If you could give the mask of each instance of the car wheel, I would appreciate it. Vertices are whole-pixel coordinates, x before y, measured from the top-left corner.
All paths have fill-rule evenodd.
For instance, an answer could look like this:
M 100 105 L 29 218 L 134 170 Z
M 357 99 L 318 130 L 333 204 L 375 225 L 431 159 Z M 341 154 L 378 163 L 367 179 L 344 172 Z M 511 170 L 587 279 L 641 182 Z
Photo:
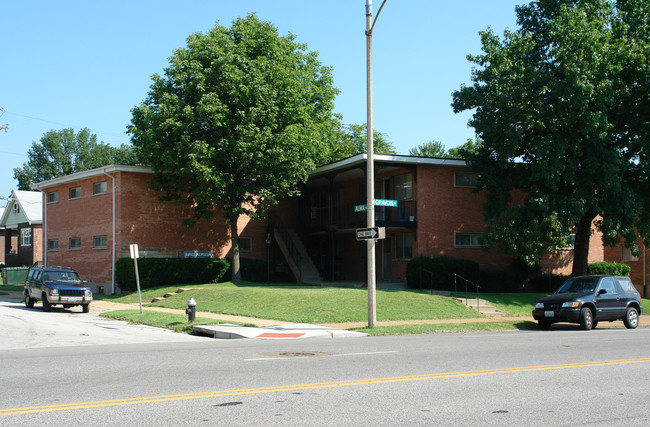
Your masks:
M 90 309 L 90 304 L 84 304 L 83 306 L 82 304 L 83 313 L 89 313 Z
M 583 330 L 592 330 L 594 321 L 593 317 L 593 313 L 590 309 L 585 307 L 581 309 L 580 316 L 580 325 Z
M 549 330 L 551 325 L 551 322 L 540 320 L 538 321 L 539 329 L 542 330 Z
M 639 316 L 637 310 L 633 307 L 629 307 L 623 320 L 624 320 L 625 327 L 629 329 L 633 329 L 637 327 L 639 322 Z
M 51 310 L 51 305 L 47 298 L 47 297 L 44 293 L 42 296 L 42 300 L 43 308 L 42 308 L 44 312 L 50 312 Z
M 28 308 L 33 308 L 35 301 L 29 296 L 28 292 L 25 292 L 25 306 Z

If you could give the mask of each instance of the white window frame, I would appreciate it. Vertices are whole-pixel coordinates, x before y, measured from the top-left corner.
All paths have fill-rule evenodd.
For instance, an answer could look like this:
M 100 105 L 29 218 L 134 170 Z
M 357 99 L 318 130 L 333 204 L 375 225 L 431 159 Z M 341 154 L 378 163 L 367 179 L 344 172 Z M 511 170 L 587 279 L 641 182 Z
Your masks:
M 15 202 L 13 206 L 13 213 L 17 215 L 20 214 L 21 210 L 20 209 L 20 204 L 16 202 Z
M 79 237 L 71 237 L 73 238 L 69 238 L 69 249 L 72 250 L 81 250 L 81 238 Z M 78 245 L 74 245 L 73 247 L 73 242 L 78 242 Z
M 407 173 L 405 174 L 397 175 L 393 178 L 394 180 L 394 187 L 395 199 L 400 200 L 413 200 L 413 178 L 411 173 Z
M 47 193 L 47 202 L 48 204 L 53 203 L 57 203 L 59 200 L 58 191 L 53 191 L 55 192 L 51 192 Z
M 59 249 L 59 243 L 58 239 L 52 239 L 48 240 L 48 246 L 47 250 L 51 252 L 54 251 L 58 251 Z
M 454 248 L 463 248 L 461 249 L 470 248 L 481 248 L 485 246 L 479 243 L 479 239 L 483 236 L 484 232 L 474 232 L 458 231 L 454 231 Z M 469 244 L 459 244 L 458 238 L 461 236 L 469 236 Z
M 252 252 L 252 238 L 248 237 L 240 237 L 238 240 L 240 253 L 241 252 L 245 253 L 249 253 Z
M 32 229 L 30 228 L 22 228 L 20 231 L 20 245 L 25 247 L 29 247 L 32 246 Z
M 102 181 L 100 182 L 95 182 L 93 185 L 93 195 L 106 194 L 107 192 L 107 181 Z
M 98 235 L 93 237 L 93 249 L 105 249 L 108 247 L 107 243 L 108 243 L 106 235 Z
M 479 174 L 472 172 L 468 172 L 454 171 L 454 187 L 463 188 L 475 188 L 478 186 L 478 182 Z M 469 183 L 463 182 L 463 179 L 459 179 L 459 177 L 465 177 L 466 180 L 473 181 Z M 468 178 L 472 177 L 473 179 Z
M 81 198 L 81 186 L 77 186 L 75 187 L 70 187 L 69 190 L 69 200 L 77 199 Z M 75 193 L 73 196 L 73 192 Z
M 394 260 L 408 260 L 412 259 L 413 253 L 413 234 L 409 233 L 400 233 L 392 236 L 394 240 Z

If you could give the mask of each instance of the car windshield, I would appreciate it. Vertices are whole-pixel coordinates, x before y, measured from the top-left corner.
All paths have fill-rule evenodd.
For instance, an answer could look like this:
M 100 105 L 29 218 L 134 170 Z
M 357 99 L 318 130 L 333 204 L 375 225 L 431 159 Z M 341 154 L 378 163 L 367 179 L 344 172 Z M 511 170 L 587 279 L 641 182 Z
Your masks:
M 594 292 L 597 282 L 597 278 L 589 277 L 583 278 L 577 278 L 568 280 L 558 289 L 556 293 L 573 293 L 571 292 L 587 293 Z
M 44 272 L 43 280 L 46 282 L 59 282 L 76 283 L 80 283 L 81 281 L 77 273 L 76 272 L 60 271 L 50 271 L 48 272 Z

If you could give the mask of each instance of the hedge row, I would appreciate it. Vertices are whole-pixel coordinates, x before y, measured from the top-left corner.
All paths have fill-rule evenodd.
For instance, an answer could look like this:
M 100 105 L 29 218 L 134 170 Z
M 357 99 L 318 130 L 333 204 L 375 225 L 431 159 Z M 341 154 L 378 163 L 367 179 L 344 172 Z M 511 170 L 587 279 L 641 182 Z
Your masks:
M 456 259 L 443 256 L 435 258 L 420 257 L 412 259 L 407 266 L 406 276 L 408 288 L 419 289 L 465 292 L 466 288 L 469 292 L 476 292 L 476 287 L 467 281 L 472 282 L 480 286 L 480 292 L 494 293 L 507 292 L 553 292 L 560 287 L 567 277 L 553 274 L 540 274 L 534 270 L 527 270 L 514 266 L 512 271 L 499 271 L 481 270 L 476 262 L 462 259 Z M 612 262 L 601 262 L 588 264 L 588 274 L 607 274 L 623 276 L 629 276 L 630 270 L 629 265 Z
M 593 263 L 588 265 L 588 274 L 601 274 L 621 276 L 629 276 L 631 269 L 629 265 L 620 263 L 612 262 L 599 262 L 597 263 Z
M 196 283 L 214 283 L 221 280 L 230 266 L 229 261 L 223 259 L 180 258 L 138 258 L 138 270 L 141 289 L 159 286 Z M 136 291 L 136 284 L 134 262 L 129 258 L 121 258 L 116 261 L 116 281 L 123 291 Z

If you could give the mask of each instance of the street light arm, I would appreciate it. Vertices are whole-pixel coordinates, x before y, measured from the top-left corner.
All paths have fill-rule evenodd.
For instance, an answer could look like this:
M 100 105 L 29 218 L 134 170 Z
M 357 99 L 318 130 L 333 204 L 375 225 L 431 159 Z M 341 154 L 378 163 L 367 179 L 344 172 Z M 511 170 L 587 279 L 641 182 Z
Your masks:
M 370 29 L 365 32 L 367 36 L 372 36 L 372 32 L 379 15 L 387 0 L 383 0 L 383 1 L 373 21 Z

